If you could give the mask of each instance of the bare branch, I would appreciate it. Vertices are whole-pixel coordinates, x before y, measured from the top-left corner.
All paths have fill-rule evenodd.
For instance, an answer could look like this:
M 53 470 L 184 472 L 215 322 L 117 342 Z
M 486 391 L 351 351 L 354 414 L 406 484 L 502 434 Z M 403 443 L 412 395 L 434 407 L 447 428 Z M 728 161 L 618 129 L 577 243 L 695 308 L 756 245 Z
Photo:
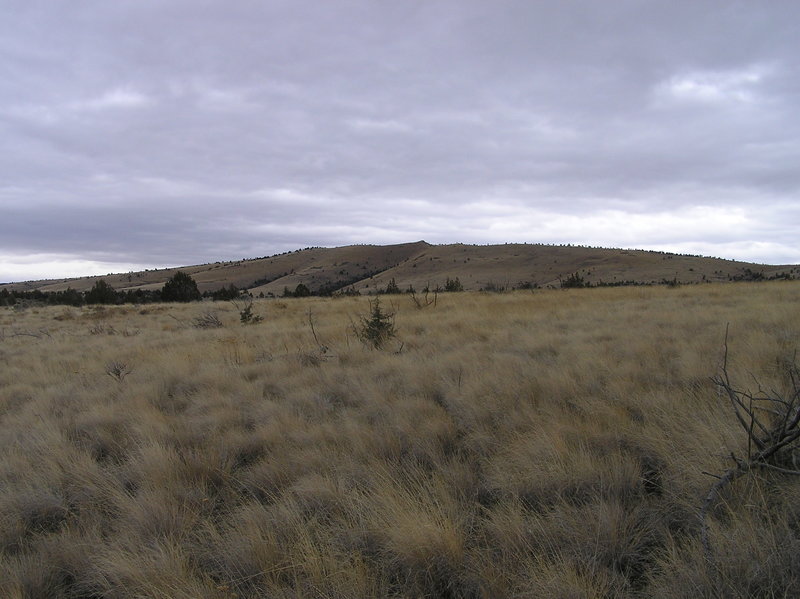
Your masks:
M 319 340 L 315 330 L 313 314 L 309 308 L 308 313 L 308 319 L 312 334 L 317 345 L 320 346 L 322 345 Z
M 741 459 L 733 453 L 729 455 L 736 465 L 724 472 L 713 485 L 706 496 L 700 509 L 701 539 L 706 560 L 711 566 L 716 567 L 709 535 L 708 517 L 726 487 L 755 468 L 766 469 L 789 475 L 800 475 L 800 470 L 782 467 L 800 447 L 800 385 L 796 361 L 788 365 L 788 376 L 791 388 L 783 397 L 773 390 L 765 392 L 757 380 L 753 377 L 758 388 L 758 394 L 738 389 L 732 383 L 727 369 L 728 359 L 728 338 L 729 326 L 726 325 L 721 373 L 711 379 L 727 396 L 737 420 L 747 434 L 747 459 Z M 765 422 L 757 417 L 756 411 L 762 412 L 772 422 Z M 753 445 L 759 450 L 753 454 Z M 756 401 L 767 405 L 755 405 Z
M 43 329 L 38 330 L 40 331 L 14 331 L 8 336 L 13 337 L 31 337 L 39 339 L 45 337 L 52 338 L 49 332 Z
M 193 319 L 193 327 L 203 329 L 212 328 L 219 328 L 223 326 L 223 324 L 216 313 L 210 311 Z
M 133 372 L 129 365 L 125 363 L 116 361 L 111 361 L 106 364 L 105 370 L 106 374 L 110 376 L 120 383 L 130 374 Z

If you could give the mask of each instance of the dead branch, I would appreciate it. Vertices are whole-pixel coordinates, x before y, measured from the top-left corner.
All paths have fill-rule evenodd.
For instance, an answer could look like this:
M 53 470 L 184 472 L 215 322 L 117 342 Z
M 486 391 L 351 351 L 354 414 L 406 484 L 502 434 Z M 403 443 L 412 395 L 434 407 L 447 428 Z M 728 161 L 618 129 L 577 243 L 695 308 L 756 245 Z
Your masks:
M 312 311 L 309 308 L 307 315 L 312 334 L 317 345 L 321 346 L 324 344 L 321 344 L 316 333 L 315 328 L 314 320 Z
M 411 299 L 416 309 L 420 309 L 420 310 L 432 305 L 435 307 L 437 302 L 438 295 L 438 291 L 434 291 L 433 298 L 429 298 L 429 292 L 427 286 L 424 292 L 424 296 L 420 298 L 417 296 L 415 291 L 410 291 Z
M 728 328 L 726 327 L 723 359 L 720 373 L 712 378 L 720 393 L 728 398 L 737 420 L 747 436 L 747 458 L 743 459 L 731 453 L 735 466 L 725 471 L 713 485 L 704 499 L 700 512 L 702 545 L 707 562 L 715 567 L 714 555 L 709 537 L 708 516 L 716 505 L 724 489 L 741 477 L 756 469 L 765 469 L 791 475 L 800 475 L 797 465 L 795 453 L 800 449 L 800 373 L 796 361 L 787 364 L 789 388 L 782 396 L 773 390 L 766 392 L 757 384 L 758 391 L 754 393 L 748 390 L 743 390 L 733 385 L 728 370 Z
M 329 353 L 329 347 L 320 341 L 315 328 L 315 320 L 312 311 L 309 309 L 307 313 L 309 323 L 314 340 L 318 348 L 305 352 L 300 352 L 298 357 L 301 363 L 305 366 L 318 366 L 323 362 L 335 356 Z
M 216 313 L 209 311 L 200 316 L 193 318 L 193 326 L 200 329 L 217 328 L 223 327 L 223 324 Z
M 41 339 L 43 337 L 52 338 L 49 332 L 43 329 L 38 330 L 40 331 L 13 331 L 7 336 L 12 337 L 32 337 L 37 339 Z M 6 336 L 3 334 L 3 338 Z
M 125 363 L 116 361 L 111 361 L 106 364 L 105 370 L 106 374 L 113 378 L 117 381 L 121 383 L 125 378 L 127 376 L 133 372 L 129 365 Z

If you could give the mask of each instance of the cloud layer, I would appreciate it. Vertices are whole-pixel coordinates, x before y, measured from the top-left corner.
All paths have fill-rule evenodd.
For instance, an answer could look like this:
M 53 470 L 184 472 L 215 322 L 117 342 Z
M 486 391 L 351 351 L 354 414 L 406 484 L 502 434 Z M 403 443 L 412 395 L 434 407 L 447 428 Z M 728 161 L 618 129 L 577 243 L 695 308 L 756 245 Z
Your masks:
M 206 0 L 89 0 L 77 4 L 11 0 L 0 33 L 0 281 L 258 256 L 306 246 L 414 241 L 487 243 L 519 241 L 655 248 L 775 263 L 800 262 L 795 230 L 800 224 L 800 120 L 797 24 L 800 8 L 796 2 L 658 2 L 642 0 L 556 2 L 448 0 L 297 2 L 276 0 L 228 3 Z

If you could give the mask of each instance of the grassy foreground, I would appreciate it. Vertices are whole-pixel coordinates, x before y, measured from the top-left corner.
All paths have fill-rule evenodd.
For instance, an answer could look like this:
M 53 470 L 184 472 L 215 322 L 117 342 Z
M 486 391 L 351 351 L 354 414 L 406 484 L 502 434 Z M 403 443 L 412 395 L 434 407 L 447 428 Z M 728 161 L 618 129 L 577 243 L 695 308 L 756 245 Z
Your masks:
M 437 304 L 418 311 L 406 295 L 381 300 L 396 310 L 397 337 L 380 350 L 365 348 L 351 328 L 369 309 L 367 298 L 264 301 L 253 305 L 264 322 L 244 326 L 230 303 L 72 309 L 0 310 L 0 597 L 98 598 L 371 597 L 501 598 L 660 597 L 791 597 L 800 584 L 800 478 L 766 471 L 744 476 L 726 489 L 710 520 L 715 563 L 706 562 L 700 540 L 699 507 L 717 475 L 730 466 L 730 453 L 746 454 L 746 436 L 710 378 L 720 370 L 726 323 L 730 323 L 728 370 L 739 386 L 785 389 L 786 364 L 800 346 L 800 283 L 783 283 L 442 295 Z M 196 328 L 195 319 L 214 309 L 224 327 Z

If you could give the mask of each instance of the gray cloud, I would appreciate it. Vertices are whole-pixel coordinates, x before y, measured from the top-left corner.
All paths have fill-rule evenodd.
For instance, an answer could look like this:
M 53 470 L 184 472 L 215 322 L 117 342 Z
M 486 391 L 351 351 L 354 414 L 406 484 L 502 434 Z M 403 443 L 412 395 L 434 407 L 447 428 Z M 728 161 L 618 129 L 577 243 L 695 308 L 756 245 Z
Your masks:
M 793 30 L 800 8 L 795 2 L 545 2 L 455 0 L 378 3 L 363 0 L 305 3 L 282 1 L 224 3 L 193 0 L 52 3 L 11 1 L 0 37 L 0 279 L 59 273 L 58 261 L 104 270 L 131 265 L 177 264 L 266 254 L 309 245 L 426 240 L 433 242 L 565 242 L 670 249 L 773 262 L 800 262 L 795 239 L 800 150 L 798 46 Z M 38 270 L 30 264 L 34 255 L 46 256 Z

